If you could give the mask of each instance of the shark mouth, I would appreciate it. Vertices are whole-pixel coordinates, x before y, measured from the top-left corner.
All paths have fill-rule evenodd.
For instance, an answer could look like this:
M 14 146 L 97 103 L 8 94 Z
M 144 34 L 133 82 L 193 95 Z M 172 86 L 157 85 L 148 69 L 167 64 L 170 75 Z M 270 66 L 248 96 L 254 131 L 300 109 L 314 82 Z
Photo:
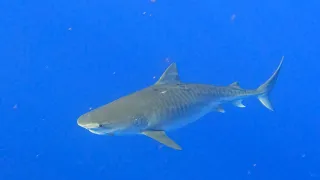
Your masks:
M 94 129 L 89 129 L 87 130 L 94 134 L 101 135 L 107 134 L 107 132 L 104 132 L 100 130 Z
M 114 134 L 112 133 L 116 130 L 109 128 L 100 127 L 98 128 L 86 128 L 87 130 L 94 134 L 101 135 L 110 134 Z

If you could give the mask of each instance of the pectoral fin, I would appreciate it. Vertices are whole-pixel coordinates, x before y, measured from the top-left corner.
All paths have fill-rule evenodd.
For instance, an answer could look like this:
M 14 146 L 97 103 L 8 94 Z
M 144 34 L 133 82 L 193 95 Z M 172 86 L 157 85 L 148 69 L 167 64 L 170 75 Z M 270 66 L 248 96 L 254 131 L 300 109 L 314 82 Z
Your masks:
M 169 147 L 177 150 L 181 150 L 182 148 L 172 140 L 168 137 L 164 131 L 145 131 L 141 133 L 163 144 Z

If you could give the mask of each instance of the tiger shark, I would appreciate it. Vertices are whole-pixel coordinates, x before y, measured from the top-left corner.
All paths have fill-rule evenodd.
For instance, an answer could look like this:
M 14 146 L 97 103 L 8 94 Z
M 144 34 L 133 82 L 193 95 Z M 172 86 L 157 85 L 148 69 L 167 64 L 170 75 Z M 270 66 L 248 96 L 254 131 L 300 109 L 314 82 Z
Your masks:
M 146 136 L 153 139 L 166 146 L 178 150 L 182 150 L 181 146 L 167 136 L 166 132 L 171 130 L 178 129 L 198 120 L 207 114 L 214 111 L 224 113 L 225 111 L 222 106 L 224 103 L 231 103 L 237 107 L 244 108 L 242 101 L 247 98 L 252 97 L 256 97 L 268 110 L 274 111 L 268 96 L 273 89 L 278 77 L 279 72 L 283 62 L 284 56 L 272 76 L 256 89 L 242 89 L 237 81 L 226 86 L 218 86 L 206 84 L 199 84 L 182 82 L 179 76 L 176 63 L 172 63 L 165 71 L 155 84 L 133 93 L 119 98 L 107 104 L 92 110 L 80 116 L 77 120 L 77 124 L 95 134 L 102 135 L 129 135 L 138 134 Z

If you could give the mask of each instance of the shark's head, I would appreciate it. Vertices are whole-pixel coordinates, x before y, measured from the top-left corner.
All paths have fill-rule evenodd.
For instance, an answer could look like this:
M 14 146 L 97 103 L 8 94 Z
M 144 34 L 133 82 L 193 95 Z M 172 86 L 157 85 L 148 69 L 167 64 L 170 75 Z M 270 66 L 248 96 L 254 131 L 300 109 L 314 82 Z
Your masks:
M 141 123 L 143 119 L 135 113 L 126 108 L 120 109 L 113 108 L 113 105 L 105 106 L 106 107 L 99 108 L 87 113 L 80 116 L 77 121 L 77 124 L 95 134 L 103 135 L 104 134 L 126 133 L 130 133 L 132 131 L 136 131 L 141 125 L 145 125 L 145 123 Z
M 93 118 L 91 112 L 84 114 L 79 117 L 77 121 L 77 124 L 82 127 L 86 129 L 95 134 L 105 134 L 112 133 L 113 129 L 111 126 L 109 126 L 107 127 L 105 123 L 99 122 L 95 119 Z

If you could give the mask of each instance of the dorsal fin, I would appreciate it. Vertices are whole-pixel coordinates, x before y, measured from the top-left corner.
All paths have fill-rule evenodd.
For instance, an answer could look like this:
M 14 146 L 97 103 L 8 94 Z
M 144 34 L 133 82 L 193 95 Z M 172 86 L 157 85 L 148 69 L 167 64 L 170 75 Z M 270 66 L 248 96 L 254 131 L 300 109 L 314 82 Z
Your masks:
M 163 84 L 180 83 L 180 78 L 177 70 L 176 63 L 172 63 L 165 71 L 156 83 L 155 83 L 156 85 Z
M 236 88 L 241 89 L 240 84 L 239 86 L 239 82 L 234 82 L 229 85 L 230 86 Z

